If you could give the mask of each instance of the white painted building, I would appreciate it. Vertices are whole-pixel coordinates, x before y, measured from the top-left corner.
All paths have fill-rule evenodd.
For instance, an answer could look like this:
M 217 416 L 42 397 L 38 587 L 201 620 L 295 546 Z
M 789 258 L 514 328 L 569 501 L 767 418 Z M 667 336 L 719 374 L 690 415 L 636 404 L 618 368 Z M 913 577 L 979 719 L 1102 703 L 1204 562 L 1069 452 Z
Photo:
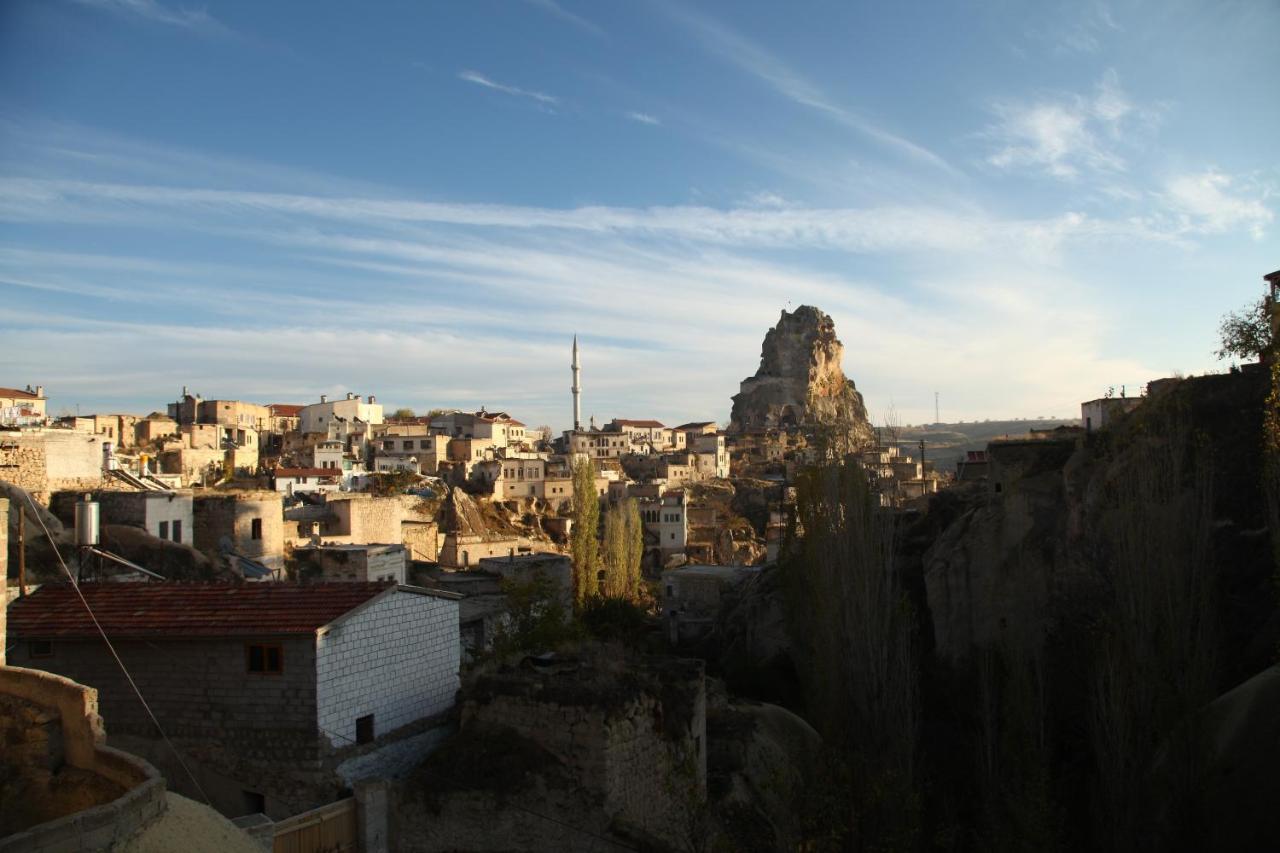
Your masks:
M 374 739 L 414 721 L 445 712 L 453 706 L 459 685 L 460 654 L 458 597 L 448 593 L 403 586 L 392 587 L 316 631 L 316 699 L 318 728 L 337 745 Z
M 332 427 L 335 420 L 351 423 L 359 421 L 365 424 L 381 424 L 384 419 L 382 405 L 377 403 L 375 397 L 370 395 L 365 402 L 359 395 L 348 393 L 345 399 L 329 400 L 325 394 L 321 396 L 320 402 L 303 406 L 299 414 L 301 433 L 324 433 L 338 438 L 350 434 L 352 430 L 339 430 L 337 437 Z

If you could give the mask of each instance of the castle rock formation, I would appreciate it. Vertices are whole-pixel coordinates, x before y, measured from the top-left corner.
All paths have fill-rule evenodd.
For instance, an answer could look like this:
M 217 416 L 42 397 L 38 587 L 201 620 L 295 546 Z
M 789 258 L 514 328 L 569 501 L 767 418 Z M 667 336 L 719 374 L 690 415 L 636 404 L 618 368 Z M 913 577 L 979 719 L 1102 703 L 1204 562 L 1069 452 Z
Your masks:
M 867 444 L 874 438 L 862 396 L 842 371 L 843 345 L 836 336 L 832 318 L 813 306 L 801 306 L 793 312 L 783 311 L 777 325 L 768 331 L 763 342 L 760 366 L 755 375 L 742 381 L 739 394 L 733 396 L 730 433 L 742 433 L 773 429 L 814 431 L 819 428 L 833 429 L 847 436 L 852 444 Z

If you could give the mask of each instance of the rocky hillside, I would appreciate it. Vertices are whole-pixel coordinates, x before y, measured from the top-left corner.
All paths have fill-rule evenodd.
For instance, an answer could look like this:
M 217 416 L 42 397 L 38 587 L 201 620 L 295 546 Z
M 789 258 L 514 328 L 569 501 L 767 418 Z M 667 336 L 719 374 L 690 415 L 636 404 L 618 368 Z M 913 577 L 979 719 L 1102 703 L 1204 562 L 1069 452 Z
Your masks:
M 860 443 L 871 440 L 872 432 L 862 397 L 851 380 L 846 378 L 842 368 L 843 346 L 836 335 L 832 318 L 813 306 L 801 306 L 793 312 L 783 311 L 778 324 L 767 332 L 762 348 L 761 362 L 756 374 L 741 383 L 740 393 L 733 397 L 730 432 L 737 433 L 774 429 L 812 429 L 823 427 L 847 431 L 851 440 Z

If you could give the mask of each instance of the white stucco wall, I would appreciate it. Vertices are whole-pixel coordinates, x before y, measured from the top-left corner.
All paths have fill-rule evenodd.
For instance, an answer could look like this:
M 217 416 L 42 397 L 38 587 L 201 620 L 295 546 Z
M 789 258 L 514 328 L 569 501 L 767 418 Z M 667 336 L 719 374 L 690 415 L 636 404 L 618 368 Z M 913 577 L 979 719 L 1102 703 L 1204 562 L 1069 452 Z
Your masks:
M 459 683 L 460 662 L 458 601 L 399 590 L 331 627 L 317 638 L 317 715 L 319 727 L 337 749 L 356 740 L 356 719 L 373 713 L 375 738 L 415 720 L 448 710 L 454 702 Z

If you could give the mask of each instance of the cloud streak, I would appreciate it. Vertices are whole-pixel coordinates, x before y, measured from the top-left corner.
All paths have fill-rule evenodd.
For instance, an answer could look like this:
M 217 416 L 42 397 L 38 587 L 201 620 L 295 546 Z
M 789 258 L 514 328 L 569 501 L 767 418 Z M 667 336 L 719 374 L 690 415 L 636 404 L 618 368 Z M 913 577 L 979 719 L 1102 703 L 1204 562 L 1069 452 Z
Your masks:
M 170 8 L 154 0 L 76 0 L 79 4 L 125 16 L 131 16 L 149 21 L 208 34 L 230 34 L 229 29 L 203 9 Z
M 555 105 L 560 102 L 560 98 L 539 91 L 526 89 L 498 82 L 474 70 L 462 70 L 457 75 L 459 79 L 486 88 L 514 96 L 530 99 L 543 105 Z
M 683 8 L 667 7 L 668 14 L 698 36 L 708 48 L 725 60 L 764 82 L 785 98 L 822 114 L 831 120 L 907 158 L 946 172 L 954 176 L 961 173 L 941 157 L 923 146 L 878 125 L 855 112 L 838 104 L 817 86 L 760 45 L 715 20 Z

